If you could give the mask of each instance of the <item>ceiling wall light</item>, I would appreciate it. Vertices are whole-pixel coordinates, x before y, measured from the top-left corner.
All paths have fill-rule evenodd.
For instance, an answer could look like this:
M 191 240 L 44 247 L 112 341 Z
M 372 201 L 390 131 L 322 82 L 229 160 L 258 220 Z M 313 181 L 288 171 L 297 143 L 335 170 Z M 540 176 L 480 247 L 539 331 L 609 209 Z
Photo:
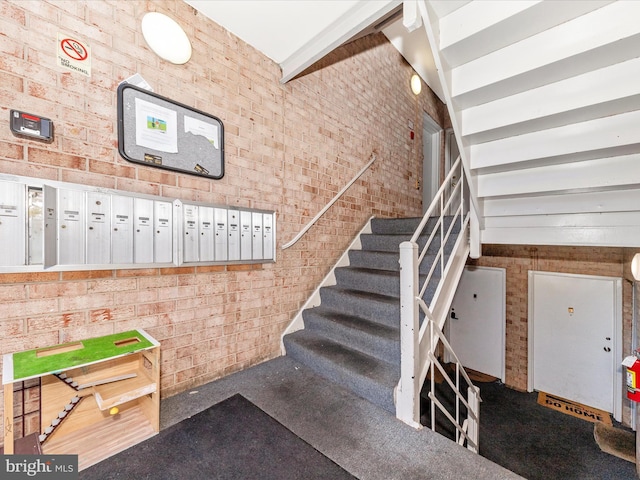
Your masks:
M 633 277 L 636 281 L 640 281 L 640 253 L 636 253 L 633 258 L 631 262 L 631 269 Z
M 148 12 L 142 19 L 141 25 L 144 38 L 149 47 L 159 56 L 163 59 L 175 64 L 184 64 L 191 58 L 192 50 L 191 44 L 186 34 L 180 25 L 175 21 L 166 15 L 156 12 Z
M 422 85 L 421 87 L 422 83 L 420 78 L 417 74 L 413 74 L 415 75 L 412 75 L 410 83 L 412 92 L 416 95 L 419 95 L 421 91 Z

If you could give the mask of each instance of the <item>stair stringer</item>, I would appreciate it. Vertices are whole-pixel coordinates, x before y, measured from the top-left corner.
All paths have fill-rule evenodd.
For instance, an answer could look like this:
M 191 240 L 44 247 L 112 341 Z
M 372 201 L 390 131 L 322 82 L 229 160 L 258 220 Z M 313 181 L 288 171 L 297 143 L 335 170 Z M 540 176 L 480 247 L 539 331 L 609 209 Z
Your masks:
M 350 266 L 349 252 L 353 250 L 361 250 L 362 246 L 360 238 L 362 234 L 367 234 L 372 233 L 371 222 L 375 216 L 371 216 L 364 225 L 362 229 L 358 232 L 354 239 L 335 264 L 323 279 L 318 286 L 299 310 L 282 334 L 280 338 L 281 354 L 286 356 L 286 348 L 283 340 L 285 336 L 305 328 L 302 315 L 305 310 L 314 307 L 320 306 L 321 302 L 320 291 L 323 287 L 336 285 L 336 281 L 335 272 L 336 268 Z

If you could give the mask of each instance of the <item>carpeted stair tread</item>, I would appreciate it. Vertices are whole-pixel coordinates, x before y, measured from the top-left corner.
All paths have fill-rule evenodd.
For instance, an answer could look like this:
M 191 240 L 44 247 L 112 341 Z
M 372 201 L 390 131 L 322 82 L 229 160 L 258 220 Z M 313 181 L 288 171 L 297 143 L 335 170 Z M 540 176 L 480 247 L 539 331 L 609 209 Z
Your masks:
M 356 289 L 357 288 L 362 291 L 382 295 L 387 295 L 399 298 L 400 294 L 400 278 L 398 272 L 394 272 L 369 268 L 355 267 L 342 267 L 335 270 L 336 279 L 338 284 L 346 288 Z M 436 269 L 430 281 L 430 284 L 425 294 L 425 300 L 431 299 L 439 280 L 439 270 Z M 426 280 L 426 276 L 420 275 L 420 286 Z
M 305 329 L 319 333 L 332 340 L 348 345 L 352 348 L 380 359 L 392 363 L 400 362 L 399 324 L 393 327 L 356 316 L 346 314 L 319 306 L 305 311 L 303 314 Z
M 371 321 L 376 321 L 393 327 L 399 325 L 400 311 L 399 298 L 391 296 L 376 294 L 335 286 L 325 287 L 320 289 L 321 305 L 333 310 L 339 310 L 346 314 L 353 315 L 365 318 Z
M 399 256 L 399 252 L 390 252 L 370 250 L 353 250 L 349 252 L 350 267 L 358 267 L 367 268 L 375 264 L 375 269 L 392 271 L 396 273 L 400 271 Z M 420 273 L 427 273 L 436 257 L 436 254 L 431 253 L 426 255 L 420 266 Z
M 393 390 L 399 379 L 399 367 L 348 347 L 316 333 L 305 329 L 295 332 L 284 337 L 285 346 L 288 355 L 309 367 L 320 375 L 352 391 L 358 395 L 395 414 L 395 408 L 393 400 Z
M 399 244 L 410 239 L 420 222 L 421 218 L 371 219 L 371 234 L 360 234 L 361 250 L 350 250 L 348 266 L 337 267 L 334 271 L 336 285 L 320 287 L 320 305 L 305 310 L 302 315 L 305 328 L 285 336 L 283 340 L 287 354 L 327 378 L 395 414 L 393 393 L 400 376 L 400 286 Z M 442 232 L 437 232 L 420 268 L 420 285 L 423 285 L 434 261 L 440 261 L 435 254 L 439 250 Z M 437 266 L 422 297 L 429 305 L 438 286 L 441 268 Z M 432 218 L 417 242 L 421 251 L 439 219 Z M 457 234 L 453 232 L 447 242 L 444 249 L 445 262 L 455 245 Z M 451 223 L 451 217 L 445 217 L 443 228 L 445 233 Z M 459 230 L 459 226 L 454 226 L 453 230 Z M 420 312 L 420 320 L 425 315 Z
M 374 234 L 396 234 L 400 233 L 407 234 L 410 236 L 414 233 L 422 219 L 421 217 L 407 217 L 403 218 L 373 218 L 371 221 L 371 229 Z

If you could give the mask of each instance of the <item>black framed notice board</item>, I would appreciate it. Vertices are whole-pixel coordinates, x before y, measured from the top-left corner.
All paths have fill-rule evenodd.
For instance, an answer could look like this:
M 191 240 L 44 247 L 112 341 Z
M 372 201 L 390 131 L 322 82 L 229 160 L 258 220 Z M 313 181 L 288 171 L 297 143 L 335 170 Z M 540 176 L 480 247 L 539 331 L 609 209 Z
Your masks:
M 224 174 L 224 129 L 222 121 L 216 117 L 130 84 L 123 83 L 118 86 L 118 147 L 120 155 L 128 161 L 155 167 L 198 175 L 219 180 Z

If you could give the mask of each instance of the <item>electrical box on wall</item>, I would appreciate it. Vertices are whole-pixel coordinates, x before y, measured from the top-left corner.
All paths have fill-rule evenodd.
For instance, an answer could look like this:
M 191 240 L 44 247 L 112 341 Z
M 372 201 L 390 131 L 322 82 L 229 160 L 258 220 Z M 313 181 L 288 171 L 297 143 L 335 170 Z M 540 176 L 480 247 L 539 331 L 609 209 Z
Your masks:
M 250 263 L 275 261 L 275 212 L 229 209 L 223 206 L 191 203 L 185 204 L 178 200 L 60 182 L 9 176 L 0 174 L 0 273 L 25 271 L 139 268 L 188 264 Z
M 28 137 L 47 142 L 53 142 L 53 123 L 50 119 L 16 110 L 10 110 L 10 129 L 16 135 Z

